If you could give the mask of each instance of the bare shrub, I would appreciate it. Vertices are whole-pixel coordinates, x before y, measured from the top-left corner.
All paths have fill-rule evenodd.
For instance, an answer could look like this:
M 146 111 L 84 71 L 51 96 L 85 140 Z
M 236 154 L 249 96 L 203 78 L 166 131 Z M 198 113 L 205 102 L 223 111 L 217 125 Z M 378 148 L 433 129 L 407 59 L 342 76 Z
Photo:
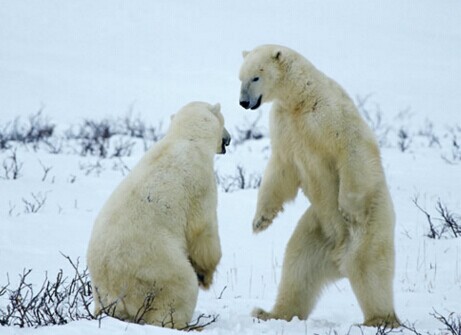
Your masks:
M 54 132 L 55 126 L 54 124 L 50 123 L 49 119 L 44 117 L 42 113 L 44 108 L 42 107 L 34 114 L 30 115 L 27 122 L 23 122 L 20 118 L 18 118 L 4 126 L 0 134 L 0 149 L 6 149 L 10 148 L 9 142 L 19 142 L 25 144 L 32 143 L 35 150 L 38 144 L 44 141 L 52 136 Z
M 449 316 L 445 316 L 435 311 L 432 313 L 430 315 L 440 322 L 444 328 L 438 330 L 441 332 L 433 333 L 428 332 L 424 333 L 430 335 L 434 334 L 453 335 L 461 335 L 461 315 L 452 312 L 447 315 Z M 409 331 L 413 334 L 418 335 L 424 335 L 420 331 L 419 332 L 414 324 L 403 323 L 401 326 L 404 329 Z
M 10 156 L 6 157 L 4 160 L 2 164 L 3 172 L 3 176 L 0 176 L 1 179 L 10 179 L 14 180 L 18 179 L 21 175 L 20 176 L 20 172 L 23 166 L 23 163 L 18 161 L 17 155 L 16 153 L 16 149 L 11 149 L 11 153 Z
M 423 138 L 427 138 L 427 145 L 432 148 L 435 147 L 440 148 L 442 147 L 439 136 L 435 135 L 434 127 L 433 123 L 426 120 L 424 127 L 418 131 L 417 135 Z
M 450 139 L 451 146 L 449 155 L 442 155 L 442 158 L 449 163 L 452 164 L 460 163 L 461 161 L 461 126 L 457 126 L 449 129 L 449 134 L 447 135 Z
M 101 163 L 101 159 L 98 159 L 97 161 L 93 163 L 94 162 L 83 163 L 79 163 L 79 166 L 80 170 L 84 171 L 85 175 L 87 176 L 93 174 L 94 174 L 97 176 L 99 176 L 104 168 L 102 164 Z
M 206 327 L 218 321 L 219 315 L 213 315 L 201 314 L 196 318 L 198 319 L 194 320 L 181 330 L 190 331 L 200 331 L 204 329 Z
M 39 159 L 39 164 L 40 164 L 43 170 L 42 182 L 44 182 L 45 181 L 47 177 L 49 172 L 51 171 L 52 167 L 50 166 L 45 166 Z
M 226 193 L 244 189 L 254 189 L 259 188 L 262 179 L 261 175 L 254 174 L 247 174 L 244 169 L 241 165 L 237 165 L 236 170 L 234 175 L 229 175 L 221 176 L 218 174 L 216 174 L 217 178 L 217 183 Z
M 42 194 L 41 192 L 36 193 L 38 194 L 32 193 L 31 194 L 31 199 L 28 199 L 22 198 L 23 204 L 24 202 L 24 213 L 36 213 L 41 209 L 42 209 L 46 202 L 47 198 L 46 194 Z
M 379 325 L 376 328 L 376 335 L 385 335 L 393 333 L 395 330 L 394 328 L 389 326 L 388 324 L 384 323 Z
M 424 209 L 419 205 L 417 196 L 413 200 L 413 202 L 416 206 L 426 217 L 429 227 L 429 231 L 426 236 L 433 239 L 454 238 L 461 237 L 461 221 L 460 216 L 452 212 L 444 205 L 440 199 L 437 202 L 435 207 L 437 212 L 441 216 L 438 218 L 434 218 Z
M 82 124 L 69 129 L 65 132 L 67 139 L 71 139 L 76 140 L 80 147 L 78 151 L 80 155 L 85 156 L 89 155 L 104 158 L 130 156 L 135 143 L 127 138 L 133 138 L 142 139 L 144 143 L 144 149 L 147 150 L 148 146 L 148 142 L 155 142 L 163 136 L 161 132 L 161 123 L 156 127 L 147 127 L 143 121 L 138 118 L 133 118 L 130 112 L 125 118 L 113 119 L 105 119 L 97 121 L 88 119 L 84 120 Z M 118 136 L 117 141 L 113 141 L 115 136 Z
M 377 137 L 380 146 L 384 146 L 388 145 L 388 141 L 387 137 L 392 128 L 390 125 L 386 124 L 383 120 L 382 112 L 380 106 L 376 104 L 375 106 L 370 106 L 369 99 L 373 96 L 369 94 L 363 97 L 361 96 L 356 96 L 356 105 L 359 112 L 364 118 L 367 123 L 373 131 Z
M 129 136 L 129 137 L 142 139 L 149 140 L 155 142 L 159 140 L 163 135 L 161 130 L 162 128 L 162 121 L 156 127 L 152 126 L 146 126 L 145 122 L 138 117 L 133 117 L 132 108 L 129 112 L 120 122 L 120 134 Z
M 6 133 L 8 125 L 3 128 L 5 129 L 0 130 L 0 150 L 2 150 L 9 149 L 10 147 L 8 143 L 10 140 L 8 134 Z
M 247 141 L 252 140 L 258 140 L 264 138 L 265 136 L 262 130 L 258 124 L 261 118 L 261 112 L 258 112 L 257 116 L 253 121 L 249 122 L 248 120 L 241 126 L 236 126 L 237 135 L 233 137 L 233 142 L 235 145 L 239 145 Z
M 19 282 L 15 288 L 10 288 L 10 281 L 4 286 L 0 288 L 0 296 L 7 295 L 8 299 L 8 305 L 4 308 L 0 308 L 0 326 L 35 327 L 53 325 L 62 325 L 72 321 L 83 319 L 94 319 L 90 310 L 90 306 L 93 300 L 89 276 L 87 269 L 79 270 L 79 266 L 78 259 L 75 264 L 69 257 L 65 256 L 72 266 L 75 271 L 74 275 L 70 279 L 64 276 L 63 270 L 59 270 L 54 279 L 50 279 L 46 276 L 41 286 L 36 290 L 34 285 L 29 280 L 29 276 L 32 270 L 24 270 L 19 277 Z
M 122 175 L 123 176 L 127 175 L 130 171 L 130 169 L 126 164 L 121 158 L 119 158 L 115 161 L 114 162 L 112 168 L 112 170 L 117 171 L 119 171 Z
M 125 140 L 121 138 L 114 144 L 113 154 L 112 152 L 111 157 L 122 157 L 131 156 L 133 148 L 135 144 L 136 143 L 125 138 Z
M 409 135 L 409 131 L 403 127 L 401 127 L 398 132 L 398 146 L 401 151 L 402 152 L 406 152 L 409 148 L 412 141 L 411 137 Z
M 43 141 L 43 142 L 48 153 L 53 154 L 61 154 L 63 151 L 63 146 L 64 148 L 63 142 L 63 138 L 51 137 L 47 139 Z
M 85 119 L 75 132 L 70 128 L 66 133 L 67 139 L 73 139 L 77 140 L 81 147 L 80 150 L 80 155 L 84 156 L 89 155 L 97 156 L 103 158 L 107 157 L 108 152 L 109 140 L 112 136 L 116 134 L 114 127 L 115 126 L 113 122 L 107 119 L 96 121 Z
M 453 312 L 448 315 L 449 316 L 444 316 L 439 313 L 436 311 L 431 315 L 443 324 L 445 328 L 442 330 L 448 332 L 445 334 L 457 335 L 461 335 L 461 315 L 457 315 Z
M 41 141 L 43 141 L 52 136 L 56 125 L 50 123 L 49 120 L 42 115 L 43 107 L 37 113 L 30 116 L 29 119 L 29 126 L 26 131 L 23 142 L 28 143 L 33 143 L 37 144 Z

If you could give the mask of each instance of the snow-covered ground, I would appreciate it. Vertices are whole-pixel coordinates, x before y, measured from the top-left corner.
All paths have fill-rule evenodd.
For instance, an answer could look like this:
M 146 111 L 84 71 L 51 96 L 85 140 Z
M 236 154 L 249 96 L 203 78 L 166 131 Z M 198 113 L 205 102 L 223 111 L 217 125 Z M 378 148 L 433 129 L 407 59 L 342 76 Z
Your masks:
M 339 82 L 352 96 L 369 97 L 365 105 L 373 124 L 382 116 L 382 123 L 374 128 L 382 143 L 382 156 L 397 215 L 395 297 L 397 311 L 401 319 L 422 333 L 438 333 L 443 325 L 430 314 L 461 313 L 461 239 L 429 239 L 427 218 L 413 203 L 414 199 L 435 218 L 440 217 L 435 208 L 439 200 L 456 214 L 461 215 L 461 157 L 456 157 L 453 135 L 461 143 L 461 93 L 461 2 L 457 1 L 310 1 L 155 1 L 6 1 L 0 4 L 0 134 L 11 128 L 11 121 L 19 117 L 24 122 L 39 109 L 56 127 L 54 136 L 63 138 L 67 129 L 81 124 L 83 119 L 124 118 L 130 110 L 148 125 L 167 127 L 169 115 L 193 99 L 220 103 L 235 144 L 240 129 L 247 129 L 260 114 L 241 109 L 238 105 L 239 84 L 238 75 L 242 51 L 263 43 L 283 44 L 301 52 L 321 70 Z M 78 140 L 52 142 L 63 147 L 59 154 L 50 153 L 50 147 L 41 143 L 37 149 L 11 142 L 22 168 L 18 180 L 5 179 L 4 163 L 11 164 L 11 148 L 0 151 L 0 286 L 16 282 L 24 269 L 33 269 L 30 279 L 40 287 L 46 273 L 52 278 L 61 267 L 67 273 L 72 270 L 60 252 L 80 261 L 82 266 L 93 221 L 106 198 L 144 152 L 144 141 L 123 137 L 111 141 L 111 154 L 118 140 L 136 143 L 130 156 L 100 159 L 92 155 L 81 156 Z M 218 212 L 223 255 L 212 290 L 200 293 L 196 314 L 219 314 L 218 320 L 202 331 L 211 334 L 375 334 L 376 330 L 354 326 L 362 321 L 360 309 L 347 281 L 340 281 L 326 289 L 309 320 L 259 322 L 248 315 L 255 306 L 270 308 L 275 300 L 285 245 L 298 219 L 309 203 L 301 194 L 278 218 L 270 230 L 255 236 L 250 230 L 256 202 L 257 189 L 223 191 L 240 166 L 248 180 L 254 182 L 264 169 L 270 151 L 268 138 L 233 146 L 227 155 L 216 158 L 217 175 L 221 178 Z M 78 321 L 62 326 L 23 329 L 0 326 L 0 334 L 117 334 L 172 333 L 176 331 L 125 323 L 107 318 L 101 321 Z M 256 127 L 266 134 L 268 106 L 263 106 Z M 26 202 L 34 203 L 34 197 L 46 200 L 38 213 L 28 213 Z

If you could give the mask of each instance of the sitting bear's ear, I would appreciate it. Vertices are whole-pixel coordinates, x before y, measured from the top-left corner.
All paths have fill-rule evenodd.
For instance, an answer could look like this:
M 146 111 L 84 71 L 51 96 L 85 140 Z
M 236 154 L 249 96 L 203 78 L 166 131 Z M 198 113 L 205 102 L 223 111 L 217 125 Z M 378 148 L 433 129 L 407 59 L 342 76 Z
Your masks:
M 216 114 L 220 112 L 221 108 L 220 104 L 218 103 L 215 104 L 215 105 L 211 107 L 211 111 Z
M 249 51 L 242 51 L 242 55 L 244 59 L 249 53 Z
M 173 120 L 175 116 L 175 114 L 172 114 L 170 117 L 170 122 L 173 121 Z

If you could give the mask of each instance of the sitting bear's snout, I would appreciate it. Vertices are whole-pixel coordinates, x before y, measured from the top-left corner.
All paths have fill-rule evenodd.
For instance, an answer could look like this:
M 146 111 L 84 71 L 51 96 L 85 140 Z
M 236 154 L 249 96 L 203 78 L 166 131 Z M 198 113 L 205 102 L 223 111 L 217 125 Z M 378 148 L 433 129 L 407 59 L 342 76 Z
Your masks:
M 227 130 L 224 127 L 223 131 L 221 147 L 221 154 L 225 154 L 226 152 L 226 146 L 229 146 L 231 141 L 231 137 Z

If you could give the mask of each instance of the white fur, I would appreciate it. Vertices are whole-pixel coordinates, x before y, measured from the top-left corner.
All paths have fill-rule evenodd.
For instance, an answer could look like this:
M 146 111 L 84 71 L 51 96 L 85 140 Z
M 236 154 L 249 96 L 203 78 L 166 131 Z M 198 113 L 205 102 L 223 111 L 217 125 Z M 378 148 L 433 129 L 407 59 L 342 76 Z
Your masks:
M 172 117 L 171 125 L 165 137 L 151 148 L 115 190 L 102 209 L 95 222 L 88 250 L 87 259 L 95 296 L 95 314 L 105 312 L 104 308 L 116 303 L 114 316 L 124 320 L 142 322 L 174 328 L 183 328 L 190 322 L 196 303 L 199 284 L 206 289 L 211 285 L 214 271 L 221 257 L 217 223 L 217 194 L 213 163 L 215 153 L 221 152 L 223 134 L 227 134 L 219 105 L 212 106 L 206 103 L 196 102 L 187 105 Z M 152 308 L 140 320 L 136 320 L 136 315 L 149 293 L 154 295 Z
M 360 116 L 355 106 L 344 90 L 335 82 L 319 71 L 301 55 L 287 48 L 273 45 L 263 45 L 244 55 L 244 60 L 240 73 L 242 106 L 255 109 L 258 102 L 273 102 L 270 123 L 272 154 L 265 171 L 259 192 L 256 212 L 253 223 L 254 232 L 259 232 L 267 228 L 282 209 L 283 204 L 295 197 L 300 188 L 312 204 L 301 218 L 286 248 L 282 277 L 276 302 L 271 312 L 256 308 L 254 315 L 260 319 L 279 318 L 289 320 L 296 316 L 305 320 L 314 307 L 323 287 L 327 284 L 342 277 L 348 277 L 364 314 L 364 325 L 386 324 L 397 327 L 398 323 L 393 304 L 394 246 L 394 213 L 383 170 L 378 146 L 373 133 Z

